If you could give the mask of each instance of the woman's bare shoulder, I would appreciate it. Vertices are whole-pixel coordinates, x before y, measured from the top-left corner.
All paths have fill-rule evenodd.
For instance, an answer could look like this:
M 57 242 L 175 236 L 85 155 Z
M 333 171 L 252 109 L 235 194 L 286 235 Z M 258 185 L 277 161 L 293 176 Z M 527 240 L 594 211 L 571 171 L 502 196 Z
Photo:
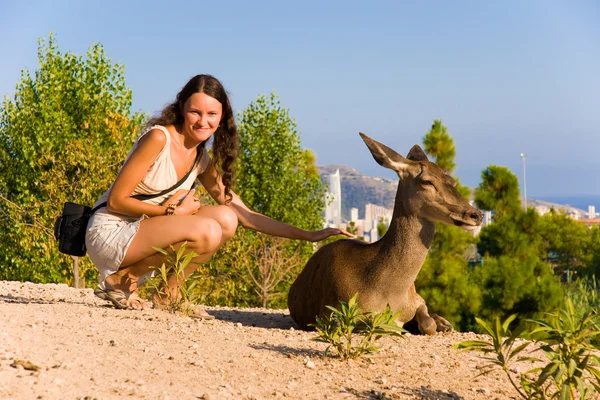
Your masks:
M 139 147 L 147 147 L 161 149 L 166 145 L 167 141 L 167 135 L 168 133 L 158 128 L 153 128 L 146 133 L 139 141 Z

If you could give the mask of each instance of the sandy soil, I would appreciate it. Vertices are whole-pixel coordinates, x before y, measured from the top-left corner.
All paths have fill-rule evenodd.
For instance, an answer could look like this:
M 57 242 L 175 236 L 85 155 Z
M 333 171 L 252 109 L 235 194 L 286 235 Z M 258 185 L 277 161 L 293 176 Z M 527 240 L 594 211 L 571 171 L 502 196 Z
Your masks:
M 477 354 L 460 352 L 451 347 L 456 342 L 484 337 L 469 333 L 451 333 L 432 336 L 411 335 L 399 340 L 384 339 L 382 352 L 372 357 L 347 362 L 323 355 L 327 345 L 310 340 L 316 334 L 296 330 L 287 310 L 216 308 L 207 308 L 217 319 L 210 321 L 201 321 L 159 310 L 137 311 L 115 309 L 94 296 L 91 289 L 73 289 L 65 285 L 0 282 L 0 399 L 114 399 L 123 397 L 154 399 L 262 399 L 281 398 L 304 399 L 513 399 L 516 394 L 505 376 L 499 373 L 476 378 L 478 367 L 485 363 Z

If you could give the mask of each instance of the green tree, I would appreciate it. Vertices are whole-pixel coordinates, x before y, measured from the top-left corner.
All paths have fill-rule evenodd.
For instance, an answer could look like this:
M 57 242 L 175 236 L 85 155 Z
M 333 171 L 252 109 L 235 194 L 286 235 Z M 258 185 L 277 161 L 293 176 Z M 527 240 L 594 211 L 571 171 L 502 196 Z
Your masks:
M 545 256 L 553 262 L 560 272 L 570 271 L 573 272 L 579 271 L 591 264 L 593 254 L 592 245 L 592 231 L 582 224 L 572 219 L 563 212 L 558 212 L 552 210 L 540 218 L 540 230 L 544 246 Z
M 273 92 L 269 96 L 261 95 L 238 115 L 238 131 L 240 135 L 240 151 L 236 192 L 250 208 L 273 218 L 304 229 L 314 230 L 323 228 L 322 212 L 325 207 L 325 187 L 319 177 L 315 164 L 315 157 L 311 152 L 302 148 L 295 121 L 289 116 L 289 110 L 281 107 L 277 96 Z M 254 231 L 239 229 L 236 235 L 199 273 L 198 279 L 204 280 L 205 284 L 201 286 L 210 293 L 203 298 L 206 303 L 255 306 L 265 304 L 252 286 L 252 276 L 268 274 L 255 258 L 253 249 L 262 245 Z M 287 271 L 276 286 L 270 288 L 269 306 L 284 307 L 286 300 L 285 294 L 298 273 L 315 249 L 312 243 L 287 241 L 279 245 L 278 252 L 286 250 L 290 259 L 300 245 L 298 266 Z M 263 249 L 268 254 L 269 249 Z
M 593 227 L 590 231 L 590 241 L 589 248 L 590 262 L 585 270 L 585 274 L 589 276 L 594 276 L 600 278 L 600 227 Z
M 554 311 L 562 305 L 564 294 L 562 286 L 553 273 L 550 265 L 540 260 L 535 256 L 519 259 L 507 256 L 501 256 L 496 258 L 492 257 L 486 258 L 484 267 L 476 268 L 474 278 L 482 290 L 481 307 L 479 315 L 482 319 L 491 320 L 497 317 L 504 319 L 513 314 L 518 314 L 520 319 L 539 317 L 540 313 Z
M 523 211 L 520 201 L 518 178 L 506 168 L 492 165 L 482 172 L 482 183 L 475 191 L 475 202 L 481 208 L 494 211 L 494 222 L 481 230 L 478 239 L 478 252 L 485 256 L 483 266 L 476 269 L 475 279 L 482 292 L 482 303 L 479 316 L 489 320 L 499 317 L 503 319 L 517 312 L 520 318 L 533 318 L 544 312 L 553 311 L 562 304 L 564 293 L 563 287 L 554 274 L 552 266 L 545 261 L 549 253 L 543 239 L 544 223 L 533 207 Z
M 525 211 L 521 208 L 518 178 L 507 168 L 491 165 L 482 172 L 482 181 L 475 191 L 475 204 L 481 209 L 494 211 L 494 222 L 481 230 L 478 243 L 478 252 L 483 255 L 496 257 L 507 256 L 522 259 L 533 256 L 541 257 L 545 255 L 542 248 L 540 216 L 532 207 Z
M 273 91 L 269 96 L 261 95 L 243 111 L 239 115 L 240 152 L 237 185 L 237 190 L 244 201 L 250 208 L 276 219 L 306 229 L 319 229 L 324 225 L 321 213 L 325 206 L 324 194 L 325 190 L 314 164 L 314 155 L 308 150 L 302 148 L 295 121 L 289 115 L 289 110 L 281 107 L 279 99 Z
M 478 239 L 478 253 L 487 256 L 498 257 L 504 255 L 511 257 L 520 258 L 531 256 L 541 257 L 545 258 L 545 253 L 543 249 L 542 242 L 540 216 L 533 208 L 529 208 L 526 213 L 518 208 L 513 214 L 503 214 L 497 215 L 493 223 L 481 229 Z
M 519 183 L 517 178 L 508 168 L 494 165 L 490 165 L 481 174 L 482 181 L 479 186 L 475 191 L 475 204 L 481 209 L 495 212 L 495 216 L 499 216 L 505 214 L 514 215 L 521 209 L 520 202 L 520 198 Z
M 456 166 L 454 160 L 456 153 L 455 146 L 453 138 L 447 133 L 447 127 L 443 125 L 441 120 L 436 119 L 433 124 L 430 130 L 423 139 L 424 148 L 427 153 L 435 157 L 435 162 L 440 168 L 449 172 L 453 172 Z
M 51 34 L 48 39 L 39 41 L 38 53 L 39 67 L 33 76 L 24 70 L 13 97 L 5 97 L 0 110 L 0 229 L 3 233 L 0 242 L 0 279 L 25 280 L 36 282 L 71 282 L 71 257 L 60 254 L 52 235 L 53 223 L 67 200 L 91 205 L 112 182 L 134 139 L 143 119 L 141 114 L 131 114 L 131 91 L 125 86 L 124 66 L 112 63 L 99 43 L 90 47 L 85 58 L 69 52 L 62 54 Z M 86 256 L 79 265 L 88 279 L 93 279 L 95 272 Z
M 451 322 L 455 329 L 462 331 L 470 331 L 474 325 L 474 315 L 479 311 L 481 304 L 481 291 L 478 285 L 472 282 L 470 269 L 464 259 L 457 257 L 427 257 L 416 282 L 418 293 L 425 299 L 430 312 L 438 313 Z

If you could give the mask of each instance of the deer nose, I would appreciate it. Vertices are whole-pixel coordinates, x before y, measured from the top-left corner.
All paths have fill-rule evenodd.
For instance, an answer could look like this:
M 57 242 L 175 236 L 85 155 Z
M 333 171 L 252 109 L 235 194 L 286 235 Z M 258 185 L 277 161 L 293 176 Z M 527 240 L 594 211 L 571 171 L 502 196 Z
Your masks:
M 469 215 L 470 218 L 478 224 L 479 224 L 482 222 L 483 218 L 483 214 L 481 211 L 477 210 L 472 212 Z

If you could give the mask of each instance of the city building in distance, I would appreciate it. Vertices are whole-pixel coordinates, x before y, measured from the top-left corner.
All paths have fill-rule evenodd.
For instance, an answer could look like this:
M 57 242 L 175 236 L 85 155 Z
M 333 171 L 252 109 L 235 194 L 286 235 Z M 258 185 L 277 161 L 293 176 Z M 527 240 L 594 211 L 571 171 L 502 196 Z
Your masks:
M 328 188 L 326 194 L 326 203 L 327 205 L 325 211 L 325 227 L 341 227 L 342 222 L 341 209 L 342 200 L 341 193 L 341 185 L 339 168 L 336 172 L 327 176 L 327 184 Z

